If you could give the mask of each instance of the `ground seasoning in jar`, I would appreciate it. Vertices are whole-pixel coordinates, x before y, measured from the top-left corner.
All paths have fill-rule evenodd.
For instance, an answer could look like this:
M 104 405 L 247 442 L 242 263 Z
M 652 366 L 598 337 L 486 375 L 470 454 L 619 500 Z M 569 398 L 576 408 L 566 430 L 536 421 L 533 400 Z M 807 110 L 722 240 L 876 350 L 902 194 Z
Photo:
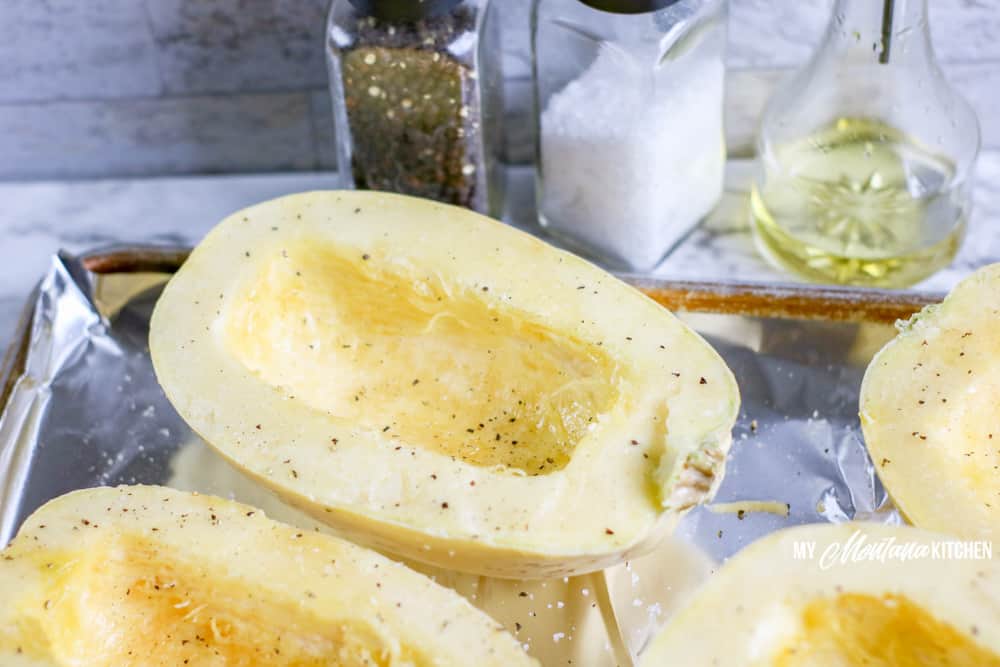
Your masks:
M 330 73 L 338 127 L 340 170 L 351 178 L 348 186 L 414 195 L 486 212 L 490 211 L 496 126 L 490 119 L 500 114 L 500 107 L 483 112 L 498 76 L 483 77 L 480 70 L 483 22 L 479 18 L 483 3 L 447 2 L 417 4 L 401 14 L 376 11 L 381 3 L 340 1 L 331 14 L 330 43 Z M 498 64 L 499 53 L 489 58 Z

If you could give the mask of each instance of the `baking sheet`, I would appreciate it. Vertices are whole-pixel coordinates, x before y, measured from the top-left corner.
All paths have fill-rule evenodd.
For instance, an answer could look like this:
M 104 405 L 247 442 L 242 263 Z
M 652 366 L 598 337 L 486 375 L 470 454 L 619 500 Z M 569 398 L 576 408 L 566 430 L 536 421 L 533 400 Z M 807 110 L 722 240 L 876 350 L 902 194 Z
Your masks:
M 887 312 L 905 315 L 914 305 L 898 305 L 884 295 L 862 303 L 839 293 L 823 296 L 844 306 L 838 311 L 800 289 L 793 294 L 749 290 L 740 297 L 756 303 L 752 316 L 729 313 L 690 313 L 680 314 L 718 349 L 739 379 L 742 407 L 723 483 L 713 504 L 693 510 L 682 521 L 674 538 L 647 556 L 595 575 L 550 581 L 504 581 L 414 566 L 461 592 L 508 627 L 543 664 L 628 665 L 658 629 L 717 564 L 764 534 L 793 524 L 856 519 L 900 523 L 864 449 L 857 413 L 858 390 L 867 361 L 896 332 L 885 320 Z M 176 249 L 150 253 L 143 273 L 118 273 L 106 253 L 85 263 L 109 274 L 91 273 L 80 259 L 62 253 L 55 257 L 35 296 L 26 352 L 0 420 L 0 545 L 8 543 L 23 520 L 42 503 L 70 490 L 98 485 L 153 483 L 227 496 L 259 506 L 276 518 L 323 530 L 311 519 L 286 506 L 226 464 L 197 439 L 170 406 L 155 381 L 147 347 L 148 324 L 153 305 L 168 274 L 161 272 L 183 255 Z M 733 302 L 732 288 L 720 288 L 715 300 L 680 292 L 678 303 L 697 303 L 702 308 Z M 790 297 L 799 310 L 777 309 L 785 318 L 761 316 L 769 303 L 787 305 Z M 815 319 L 825 311 L 854 314 L 836 322 Z M 642 287 L 654 292 L 666 287 L 649 282 Z

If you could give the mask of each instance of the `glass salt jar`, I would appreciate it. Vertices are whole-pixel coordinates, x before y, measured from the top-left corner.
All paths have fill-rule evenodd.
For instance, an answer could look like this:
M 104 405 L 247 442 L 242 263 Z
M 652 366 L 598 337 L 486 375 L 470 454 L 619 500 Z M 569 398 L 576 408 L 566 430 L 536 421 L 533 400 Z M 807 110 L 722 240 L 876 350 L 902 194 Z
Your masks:
M 496 163 L 502 137 L 502 74 L 497 21 L 490 0 L 334 0 L 329 15 L 327 37 L 328 68 L 337 132 L 338 169 L 342 187 L 388 191 L 427 198 L 499 216 L 502 205 L 502 174 Z
M 537 200 L 540 225 L 561 240 L 617 269 L 650 270 L 713 208 L 722 194 L 725 160 L 723 113 L 727 5 L 725 0 L 534 0 L 532 16 L 532 45 L 537 133 Z

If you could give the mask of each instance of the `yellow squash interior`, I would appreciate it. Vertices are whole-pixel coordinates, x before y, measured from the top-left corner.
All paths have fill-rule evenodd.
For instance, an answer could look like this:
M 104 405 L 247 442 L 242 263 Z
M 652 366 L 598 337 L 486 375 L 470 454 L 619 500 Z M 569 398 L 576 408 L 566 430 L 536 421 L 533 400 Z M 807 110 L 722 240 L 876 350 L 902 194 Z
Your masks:
M 804 608 L 800 633 L 769 663 L 776 667 L 942 667 L 1000 667 L 1000 657 L 976 643 L 967 633 L 975 631 L 967 628 L 964 633 L 932 616 L 920 606 L 901 595 L 889 594 L 879 597 L 863 594 L 843 594 L 833 597 L 815 599 Z
M 25 653 L 47 656 L 60 665 L 85 665 L 89 667 L 121 667 L 125 665 L 183 665 L 241 667 L 264 664 L 279 667 L 347 667 L 430 664 L 422 657 L 379 636 L 368 623 L 354 619 L 324 621 L 302 610 L 296 599 L 285 600 L 250 581 L 245 585 L 221 572 L 212 572 L 172 560 L 140 537 L 119 535 L 88 551 L 86 557 L 53 564 L 60 575 L 45 597 L 25 601 L 24 626 L 20 633 Z
M 941 530 L 950 529 L 950 521 L 941 512 L 950 517 L 953 503 L 970 503 L 978 516 L 994 514 L 1000 510 L 997 472 L 1000 468 L 1000 358 L 994 336 L 990 332 L 961 327 L 938 326 L 929 333 L 913 332 L 886 350 L 883 365 L 875 369 L 878 378 L 863 406 L 874 457 L 881 464 L 887 485 L 901 507 L 916 524 Z M 942 503 L 925 493 L 925 479 L 932 477 L 950 481 L 947 490 L 953 502 Z
M 996 364 L 991 364 L 987 367 L 979 367 L 973 380 L 963 387 L 961 392 L 956 391 L 949 403 L 938 402 L 937 411 L 942 414 L 942 419 L 945 426 L 941 438 L 946 442 L 955 443 L 951 448 L 940 448 L 935 452 L 940 458 L 941 470 L 951 469 L 959 471 L 974 496 L 987 508 L 998 504 L 998 470 L 1000 466 L 1000 392 Z
M 389 265 L 365 254 L 350 258 L 328 246 L 301 243 L 283 248 L 259 262 L 259 271 L 233 296 L 223 317 L 224 343 L 240 362 L 266 382 L 318 409 L 410 445 L 429 449 L 480 466 L 502 466 L 538 476 L 563 468 L 591 424 L 619 400 L 619 368 L 600 346 L 553 329 L 505 305 L 488 286 L 464 287 L 430 271 Z
M 923 348 L 916 350 L 918 361 L 907 368 L 909 390 L 893 394 L 886 413 L 896 418 L 890 410 L 896 409 L 898 414 L 911 415 L 912 432 L 904 427 L 902 445 L 923 451 L 925 455 L 933 458 L 933 469 L 958 472 L 966 487 L 986 508 L 997 504 L 997 472 L 1000 461 L 1000 371 L 990 335 L 976 335 L 965 329 L 945 328 L 933 340 L 934 357 L 927 359 L 920 354 Z M 927 442 L 939 443 L 928 449 Z

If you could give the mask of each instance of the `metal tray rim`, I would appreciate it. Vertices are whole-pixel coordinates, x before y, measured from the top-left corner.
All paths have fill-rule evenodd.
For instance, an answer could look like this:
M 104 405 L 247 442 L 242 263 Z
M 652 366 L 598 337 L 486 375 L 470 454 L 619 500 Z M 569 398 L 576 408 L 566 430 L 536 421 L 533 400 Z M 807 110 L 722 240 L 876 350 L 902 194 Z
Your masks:
M 942 301 L 944 293 L 907 290 L 890 290 L 805 284 L 673 280 L 656 278 L 637 274 L 614 274 L 668 309 L 692 312 L 712 312 L 764 317 L 837 321 L 863 321 L 889 323 L 906 318 L 924 307 Z M 99 274 L 177 271 L 190 252 L 191 247 L 176 245 L 139 245 L 116 244 L 97 248 L 79 255 L 79 259 L 89 271 Z M 14 335 L 0 363 L 0 415 L 4 412 L 14 384 L 22 372 L 30 341 L 36 288 L 29 294 L 14 331 Z

